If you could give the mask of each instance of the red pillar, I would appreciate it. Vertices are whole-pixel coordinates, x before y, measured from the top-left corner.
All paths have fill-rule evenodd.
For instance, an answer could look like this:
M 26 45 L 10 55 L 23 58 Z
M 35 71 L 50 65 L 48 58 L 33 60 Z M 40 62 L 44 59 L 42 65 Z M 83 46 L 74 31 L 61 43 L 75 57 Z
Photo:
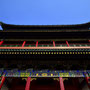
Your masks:
M 89 88 L 90 88 L 90 86 L 89 81 L 90 77 L 86 77 L 85 80 L 86 78 L 86 82 Z
M 22 45 L 23 48 L 26 42 L 25 40 Z
M 87 41 L 90 42 L 90 40 Z
M 53 45 L 55 48 L 55 41 L 53 41 Z
M 69 44 L 67 40 L 66 43 L 69 48 Z
M 28 76 L 26 85 L 25 90 L 30 90 L 30 87 L 31 77 L 29 77 Z
M 2 87 L 5 80 L 5 77 L 3 75 L 2 78 L 0 86 L 0 90 L 1 90 L 1 86 Z
M 60 90 L 65 90 L 64 86 L 63 79 L 62 77 L 59 77 L 60 86 Z
M 36 41 L 36 47 L 38 47 L 38 41 Z
M 1 40 L 0 45 L 2 45 L 4 41 L 2 41 Z

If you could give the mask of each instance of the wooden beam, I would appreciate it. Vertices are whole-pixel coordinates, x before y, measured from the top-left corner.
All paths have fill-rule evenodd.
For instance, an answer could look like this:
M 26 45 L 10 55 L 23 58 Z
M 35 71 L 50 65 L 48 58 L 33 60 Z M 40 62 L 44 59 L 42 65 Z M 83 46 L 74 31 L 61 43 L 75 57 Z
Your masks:
M 36 47 L 38 47 L 38 41 L 36 41 Z
M 2 45 L 4 41 L 2 41 L 1 40 L 0 45 Z
M 53 41 L 53 45 L 55 48 L 55 41 Z
M 66 43 L 69 48 L 69 44 L 67 40 Z
M 22 47 L 24 47 L 26 42 L 25 40 L 22 45 Z
M 0 47 L 0 49 L 90 49 L 90 46 L 85 47 L 83 46 L 81 47 Z
M 3 75 L 2 78 L 0 86 L 0 90 L 1 90 L 2 87 L 5 80 L 5 77 Z

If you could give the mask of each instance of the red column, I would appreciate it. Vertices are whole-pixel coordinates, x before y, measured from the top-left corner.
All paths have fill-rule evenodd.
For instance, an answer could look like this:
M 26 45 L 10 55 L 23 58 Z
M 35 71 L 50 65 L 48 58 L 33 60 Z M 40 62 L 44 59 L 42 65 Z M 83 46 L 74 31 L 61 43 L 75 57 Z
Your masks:
M 38 47 L 38 41 L 36 41 L 36 47 Z
M 26 42 L 25 40 L 22 45 L 23 48 Z
M 1 90 L 1 86 L 2 87 L 5 80 L 5 77 L 3 75 L 2 78 L 0 86 L 0 90 Z
M 1 40 L 0 45 L 2 45 L 4 41 L 2 41 Z
M 67 40 L 66 43 L 69 48 L 69 44 Z
M 90 42 L 90 40 L 87 41 Z
M 60 86 L 60 90 L 65 90 L 64 86 L 63 79 L 62 77 L 59 77 Z
M 53 41 L 53 45 L 55 48 L 55 41 Z
M 86 77 L 85 80 L 86 78 L 86 82 L 89 88 L 90 88 L 90 84 L 89 81 L 90 77 Z
M 30 90 L 30 87 L 31 77 L 29 77 L 28 76 L 26 85 L 25 90 Z

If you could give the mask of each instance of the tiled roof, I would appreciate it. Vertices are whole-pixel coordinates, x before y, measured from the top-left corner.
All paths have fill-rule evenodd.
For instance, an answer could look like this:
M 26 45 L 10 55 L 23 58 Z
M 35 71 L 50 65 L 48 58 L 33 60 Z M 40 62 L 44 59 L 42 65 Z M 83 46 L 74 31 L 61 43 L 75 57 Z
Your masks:
M 68 25 L 18 25 L 8 24 L 1 22 L 0 23 L 0 24 L 4 31 L 5 30 L 80 30 L 85 29 L 89 30 L 90 28 L 90 22 L 82 24 Z

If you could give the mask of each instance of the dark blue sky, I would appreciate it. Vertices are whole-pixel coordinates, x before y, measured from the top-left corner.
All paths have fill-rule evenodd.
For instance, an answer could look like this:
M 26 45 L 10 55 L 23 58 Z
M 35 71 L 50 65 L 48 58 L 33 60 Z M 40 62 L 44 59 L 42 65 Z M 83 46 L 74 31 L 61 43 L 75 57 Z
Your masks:
M 25 24 L 34 25 L 52 25 L 56 24 L 54 25 L 61 24 L 76 24 L 88 22 L 90 21 L 90 0 L 0 0 L 0 21 L 2 21 L 6 23 L 13 24 L 22 24 L 27 25 Z

